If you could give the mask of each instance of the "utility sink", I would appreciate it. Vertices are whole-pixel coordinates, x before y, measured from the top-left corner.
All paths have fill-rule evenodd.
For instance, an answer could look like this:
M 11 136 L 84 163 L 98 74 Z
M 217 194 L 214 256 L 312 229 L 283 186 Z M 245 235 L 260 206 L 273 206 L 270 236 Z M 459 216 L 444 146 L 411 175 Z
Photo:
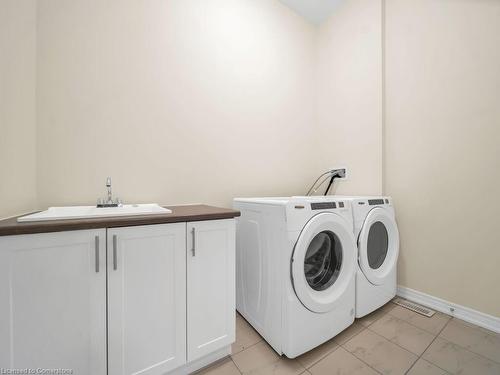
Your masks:
M 109 207 L 99 208 L 95 206 L 77 206 L 55 207 L 51 207 L 44 211 L 21 217 L 16 220 L 19 222 L 30 222 L 55 220 L 78 219 L 125 216 L 142 215 L 167 214 L 173 212 L 170 210 L 162 207 L 157 204 L 129 204 L 116 207 Z

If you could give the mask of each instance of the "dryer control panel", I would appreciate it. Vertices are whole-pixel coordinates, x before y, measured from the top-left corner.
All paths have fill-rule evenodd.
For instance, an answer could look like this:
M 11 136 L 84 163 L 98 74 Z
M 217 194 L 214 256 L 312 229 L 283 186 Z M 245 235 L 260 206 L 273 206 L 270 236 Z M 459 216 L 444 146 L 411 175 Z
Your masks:
M 312 203 L 311 204 L 311 210 L 315 210 L 332 209 L 336 209 L 337 207 L 337 203 L 335 202 L 314 202 Z M 339 208 L 343 208 L 344 206 L 344 202 L 338 202 L 338 206 Z
M 388 198 L 387 200 L 386 198 L 384 202 L 384 199 L 369 199 L 368 202 L 369 205 L 379 205 L 388 204 L 389 202 Z

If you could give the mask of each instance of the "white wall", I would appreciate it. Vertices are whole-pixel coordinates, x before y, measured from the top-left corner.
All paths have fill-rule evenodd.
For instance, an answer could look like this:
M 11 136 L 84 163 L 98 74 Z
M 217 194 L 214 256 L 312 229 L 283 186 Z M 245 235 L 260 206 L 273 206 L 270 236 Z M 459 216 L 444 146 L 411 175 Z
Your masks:
M 175 0 L 77 1 L 45 0 L 38 3 L 38 175 L 40 202 L 42 207 L 59 204 L 92 203 L 105 192 L 105 176 L 113 176 L 115 194 L 129 202 L 185 203 L 200 202 L 229 206 L 234 196 L 247 196 L 301 194 L 318 171 L 311 168 L 314 160 L 314 106 L 315 28 L 278 1 L 260 0 Z
M 386 192 L 394 197 L 401 236 L 401 256 L 399 264 L 399 281 L 402 285 L 500 317 L 500 300 L 498 296 L 500 253 L 498 234 L 500 203 L 500 154 L 500 2 L 495 0 L 386 0 L 386 90 L 387 94 L 386 153 Z
M 382 40 L 381 1 L 365 0 L 350 0 L 341 2 L 332 16 L 321 27 L 318 32 L 318 67 L 317 74 L 318 92 L 317 103 L 319 135 L 319 151 L 315 155 L 320 171 L 343 165 L 348 167 L 348 180 L 338 183 L 336 193 L 343 194 L 364 194 L 371 195 L 382 194 L 382 56 L 381 45 Z
M 128 201 L 156 201 L 160 203 L 202 202 L 229 206 L 232 196 L 301 194 L 318 172 L 343 163 L 350 168 L 350 180 L 339 185 L 337 193 L 374 194 L 384 191 L 394 197 L 401 234 L 400 284 L 500 317 L 500 300 L 491 295 L 500 279 L 496 268 L 500 261 L 496 235 L 500 173 L 498 151 L 500 140 L 500 3 L 495 0 L 382 0 L 345 0 L 327 23 L 317 30 L 276 0 L 213 0 L 79 1 L 47 0 L 38 2 L 37 20 L 34 1 L 5 0 L 0 3 L 0 51 L 8 51 L 0 60 L 0 175 L 1 217 L 36 207 L 36 180 L 41 207 L 57 204 L 91 203 L 104 193 L 105 176 L 112 175 L 116 194 Z M 382 21 L 385 17 L 385 47 L 382 51 Z M 35 125 L 35 90 L 37 101 L 37 129 Z M 385 64 L 385 98 L 382 60 Z M 35 22 L 39 38 L 35 44 Z M 8 35 L 20 36 L 13 42 Z
M 399 264 L 399 284 L 500 317 L 500 299 L 493 294 L 495 286 L 500 284 L 500 253 L 496 237 L 500 199 L 496 199 L 500 186 L 500 32 L 500 2 L 493 0 L 390 0 L 378 1 L 346 0 L 318 31 L 318 122 L 322 155 L 319 169 L 327 169 L 332 162 L 348 165 L 351 170 L 351 179 L 338 185 L 337 193 L 360 194 L 374 194 L 382 191 L 394 197 L 401 236 L 401 256 Z M 383 124 L 383 109 L 386 119 Z
M 37 205 L 36 180 L 36 100 L 35 96 L 36 44 L 36 0 L 1 0 L 0 5 L 0 218 L 36 209 Z
M 328 23 L 318 30 L 277 1 L 223 0 L 204 2 L 194 0 L 105 2 L 47 0 L 38 3 L 37 85 L 37 180 L 40 208 L 59 204 L 92 203 L 104 193 L 104 180 L 107 175 L 113 176 L 115 192 L 126 201 L 155 201 L 163 203 L 203 202 L 228 206 L 233 196 L 302 194 L 317 174 L 330 167 L 345 164 L 350 168 L 350 181 L 341 184 L 338 192 L 375 194 L 381 191 L 380 118 L 380 20 L 379 2 L 346 1 Z M 362 155 L 368 149 L 375 156 L 368 161 Z

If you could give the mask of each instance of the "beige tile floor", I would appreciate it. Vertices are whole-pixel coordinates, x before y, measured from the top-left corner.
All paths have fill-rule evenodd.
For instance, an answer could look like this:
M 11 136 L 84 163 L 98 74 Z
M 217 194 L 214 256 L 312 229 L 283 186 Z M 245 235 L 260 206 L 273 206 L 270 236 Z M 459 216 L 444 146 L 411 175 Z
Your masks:
M 232 356 L 197 373 L 207 375 L 283 375 L 388 374 L 430 375 L 449 374 L 474 375 L 491 374 L 500 375 L 500 334 L 495 333 L 437 312 L 431 319 L 396 305 L 389 303 L 373 313 L 361 319 L 356 320 L 352 326 L 325 344 L 293 360 L 278 356 L 274 351 L 242 317 L 237 314 L 236 341 L 232 347 Z

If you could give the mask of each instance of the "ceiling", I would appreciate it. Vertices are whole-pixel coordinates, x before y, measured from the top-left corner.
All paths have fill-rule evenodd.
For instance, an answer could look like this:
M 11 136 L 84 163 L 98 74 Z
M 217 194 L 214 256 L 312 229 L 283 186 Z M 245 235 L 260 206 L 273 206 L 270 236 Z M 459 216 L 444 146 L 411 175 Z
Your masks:
M 285 4 L 312 23 L 316 24 L 320 24 L 330 16 L 333 12 L 337 6 L 342 0 L 279 0 Z

